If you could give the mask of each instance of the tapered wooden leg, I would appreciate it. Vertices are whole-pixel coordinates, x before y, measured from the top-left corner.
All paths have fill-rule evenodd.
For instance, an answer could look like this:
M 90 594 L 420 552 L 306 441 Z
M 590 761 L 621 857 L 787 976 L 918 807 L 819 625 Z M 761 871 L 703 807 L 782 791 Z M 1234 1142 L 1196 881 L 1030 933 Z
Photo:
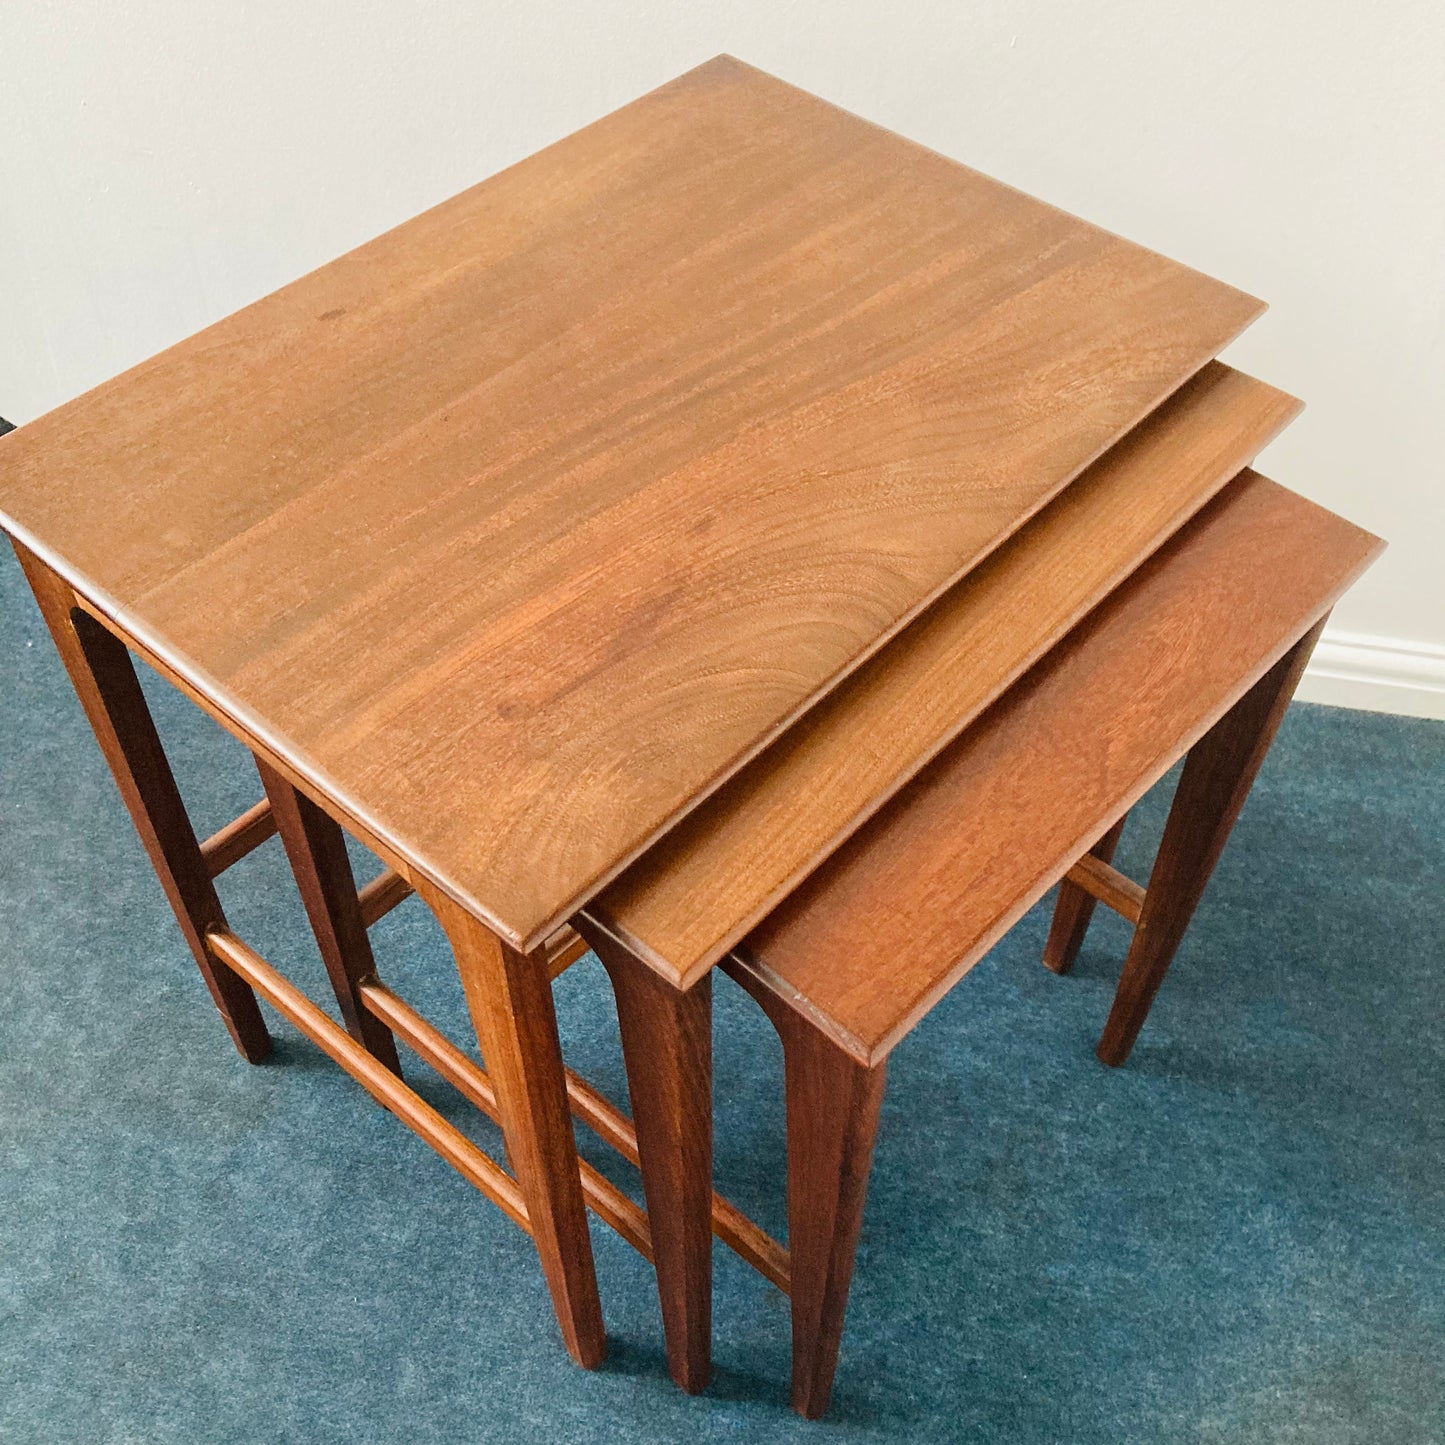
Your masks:
M 366 1009 L 360 993 L 361 985 L 375 980 L 375 964 L 342 831 L 338 824 L 259 757 L 257 767 L 348 1032 L 393 1073 L 402 1074 L 393 1036 L 387 1027 Z
M 800 1022 L 783 1036 L 787 1099 L 789 1227 L 793 1353 L 792 1404 L 806 1418 L 819 1419 L 828 1408 L 837 1363 L 885 1083 L 886 1064 L 870 1069 L 856 1062 L 810 1025 Z
M 530 1223 L 567 1349 L 583 1367 L 595 1368 L 605 1357 L 606 1341 L 567 1096 L 565 1075 L 544 948 L 524 956 L 502 942 L 483 924 L 426 882 L 418 888 L 450 937 L 486 1067 L 495 1088 L 507 1148 L 526 1202 Z
M 1324 624 L 1323 620 L 1299 642 L 1189 751 L 1147 888 L 1143 909 L 1097 1054 L 1103 1063 L 1117 1067 L 1126 1061 L 1276 733 Z
M 858 1062 L 746 971 L 723 966 L 759 1003 L 779 1034 L 784 1051 L 788 1162 L 790 1286 L 792 1322 L 792 1403 L 795 1410 L 813 1420 L 827 1412 L 836 1368 L 886 1080 L 886 1060 L 871 1068 Z
M 608 971 L 614 989 L 635 1125 L 671 1376 L 689 1394 L 704 1390 L 711 1377 L 712 1214 L 713 1184 L 711 981 L 706 977 L 686 993 L 672 985 L 608 937 L 587 936 Z
M 272 1043 L 252 988 L 207 948 L 206 931 L 226 928 L 224 914 L 126 647 L 88 615 L 77 610 L 71 587 L 18 543 L 16 551 L 65 666 L 207 986 L 240 1054 L 254 1064 L 270 1054 Z
M 1093 916 L 1097 901 L 1094 895 L 1066 878 L 1061 883 L 1050 930 L 1043 954 L 1045 967 L 1060 975 L 1067 973 L 1074 964 Z M 1111 862 L 1128 818 L 1126 813 L 1088 851 L 1102 862 Z

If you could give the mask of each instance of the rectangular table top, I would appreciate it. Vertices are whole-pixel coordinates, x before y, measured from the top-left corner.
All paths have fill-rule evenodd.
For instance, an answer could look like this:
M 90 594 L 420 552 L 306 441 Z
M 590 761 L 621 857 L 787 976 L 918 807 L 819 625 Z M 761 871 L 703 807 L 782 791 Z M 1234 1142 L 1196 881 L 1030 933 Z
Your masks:
M 1379 538 L 1247 470 L 776 909 L 737 950 L 748 966 L 862 1063 L 874 1066 L 1047 889 L 1320 618 L 1384 548 Z
M 1301 407 L 1296 398 L 1213 361 L 984 561 L 609 884 L 582 910 L 588 920 L 681 987 L 694 983 L 814 869 L 1241 470 Z
M 700 68 L 17 431 L 0 443 L 0 521 L 121 628 L 400 856 L 520 947 L 532 947 L 1190 376 L 1263 309 L 1254 299 L 1047 206 L 725 57 Z

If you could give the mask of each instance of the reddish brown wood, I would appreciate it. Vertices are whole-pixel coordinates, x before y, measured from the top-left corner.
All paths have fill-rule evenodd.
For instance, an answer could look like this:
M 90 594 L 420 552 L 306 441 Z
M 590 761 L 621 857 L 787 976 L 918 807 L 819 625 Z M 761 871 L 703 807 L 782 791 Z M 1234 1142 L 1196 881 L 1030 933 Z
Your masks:
M 269 802 L 264 799 L 200 843 L 210 874 L 214 879 L 275 834 L 276 828 Z
M 1085 853 L 1069 870 L 1066 877 L 1089 892 L 1094 898 L 1125 918 L 1132 924 L 1137 924 L 1141 915 L 1144 898 L 1144 888 L 1110 864 Z
M 711 979 L 705 978 L 687 993 L 679 990 L 602 933 L 587 931 L 584 935 L 607 970 L 614 989 L 655 1260 L 670 1372 L 676 1383 L 691 1394 L 705 1389 L 711 1377 L 712 1218 L 712 1124 Z
M 737 1254 L 785 1294 L 790 1291 L 789 1264 L 786 1248 L 769 1235 L 730 1200 L 715 1192 L 712 1196 L 712 1229 L 714 1236 Z M 634 1166 L 640 1167 L 641 1160 L 635 1127 L 629 1118 L 589 1083 L 572 1071 L 567 1070 L 568 1097 L 574 1115 Z
M 369 928 L 413 894 L 414 888 L 410 882 L 392 869 L 386 869 L 360 888 L 358 892 L 358 903 L 364 923 Z
M 792 1327 L 792 1404 L 806 1418 L 819 1419 L 828 1408 L 837 1363 L 886 1079 L 886 1060 L 871 1067 L 857 1061 L 745 969 L 730 960 L 723 966 L 754 996 L 777 1029 L 784 1051 L 787 1125 L 789 1226 Z
M 704 802 L 586 906 L 586 912 L 635 954 L 684 987 L 689 986 L 900 789 L 1232 478 L 1299 409 L 1295 399 L 1219 363 L 1210 363 L 1079 477 L 1054 501 L 744 769 Z
M 490 1075 L 406 1002 L 378 981 L 367 981 L 359 989 L 364 1006 L 391 1029 L 464 1096 L 498 1124 L 503 1120 Z M 588 1206 L 651 1262 L 653 1257 L 647 1218 L 643 1210 L 587 1162 L 580 1161 L 582 1189 Z
M 309 998 L 236 935 L 214 930 L 208 937 L 216 953 L 260 991 L 279 1012 L 351 1074 L 375 1098 L 415 1132 L 524 1230 L 532 1232 L 527 1205 L 517 1181 L 336 1023 Z
M 736 951 L 865 1064 L 882 1058 L 1097 838 L 1217 722 L 1317 621 L 1382 548 L 1377 538 L 1257 475 L 1247 472 L 1116 591 L 943 755 L 797 889 Z
M 588 950 L 588 945 L 569 924 L 564 926 L 545 941 L 549 977 L 554 980 L 585 955 Z
M 474 917 L 425 881 L 418 890 L 433 910 L 452 944 L 484 1062 L 496 1093 L 507 1150 L 527 1202 L 528 1216 L 566 1347 L 579 1364 L 594 1369 L 606 1355 L 606 1342 L 568 1101 L 545 948 L 525 956 L 504 943 Z
M 1098 900 L 1095 895 L 1066 877 L 1060 884 L 1050 931 L 1043 953 L 1043 964 L 1057 974 L 1064 974 L 1071 968 L 1081 947 Z M 1090 855 L 1106 863 L 1112 860 L 1127 820 L 1126 813 L 1091 847 Z
M 310 795 L 344 801 L 360 822 L 521 950 L 534 948 L 631 859 L 1171 394 L 1262 311 L 1261 303 L 728 58 L 717 58 L 7 436 L 0 521 L 303 778 Z
M 812 876 L 723 965 L 763 1004 L 782 1036 L 788 1065 L 791 1278 L 794 1307 L 795 1403 L 808 1414 L 826 1409 L 886 1059 L 890 1049 L 1095 838 L 1101 852 L 1117 842 L 1117 819 L 1184 751 L 1190 755 L 1100 1056 L 1110 1063 L 1127 1053 L 1268 746 L 1331 603 L 1380 550 L 1379 541 L 1254 474 L 1246 474 L 1116 592 L 903 793 Z M 1106 877 L 1102 864 L 1077 876 L 1131 908 L 1135 893 Z
M 1104 1063 L 1117 1067 L 1126 1061 L 1276 733 L 1325 622 L 1322 618 L 1189 752 L 1147 888 L 1144 907 L 1097 1054 Z
M 270 1054 L 272 1043 L 252 989 L 209 949 L 205 938 L 209 930 L 228 927 L 211 876 L 164 752 L 131 659 L 124 645 L 78 608 L 70 585 L 17 542 L 16 553 L 105 757 L 206 984 L 239 1052 L 253 1064 Z
M 365 1006 L 359 989 L 376 976 L 375 964 L 342 829 L 278 773 L 257 757 L 256 764 L 348 1033 L 399 1077 L 401 1068 L 392 1034 Z

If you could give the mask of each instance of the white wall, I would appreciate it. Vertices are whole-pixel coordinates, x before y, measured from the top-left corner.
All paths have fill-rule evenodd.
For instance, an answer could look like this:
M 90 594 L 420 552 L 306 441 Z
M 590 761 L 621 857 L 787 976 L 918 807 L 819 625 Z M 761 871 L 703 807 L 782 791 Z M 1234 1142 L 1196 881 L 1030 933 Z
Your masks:
M 1230 359 L 1307 398 L 1310 408 L 1262 462 L 1275 476 L 1388 538 L 1392 549 L 1337 611 L 1327 668 L 1357 679 L 1312 681 L 1314 695 L 1445 715 L 1445 11 L 1440 0 L 1095 0 L 840 0 L 735 0 L 731 3 L 391 0 L 7 0 L 0 36 L 0 413 L 21 423 L 195 329 L 723 49 L 914 138 L 1270 300 L 1273 310 L 1230 352 Z

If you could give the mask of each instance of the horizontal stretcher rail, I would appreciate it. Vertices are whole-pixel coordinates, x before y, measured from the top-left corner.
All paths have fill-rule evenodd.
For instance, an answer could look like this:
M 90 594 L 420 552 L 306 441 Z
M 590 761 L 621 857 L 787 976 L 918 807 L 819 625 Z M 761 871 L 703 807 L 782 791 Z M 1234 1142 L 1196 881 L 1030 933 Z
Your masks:
M 495 1091 L 487 1072 L 402 999 L 377 981 L 368 981 L 360 989 L 366 1007 L 475 1104 L 494 1119 L 498 1118 Z M 712 1218 L 714 1235 L 785 1293 L 789 1290 L 789 1260 L 787 1250 L 731 1202 L 714 1192 Z M 569 1069 L 566 1088 L 573 1113 L 606 1143 L 635 1166 L 641 1165 L 633 1122 L 598 1091 Z M 636 1203 L 583 1160 L 583 1190 L 590 1207 L 649 1259 L 653 1258 L 646 1214 Z
M 1087 853 L 1070 868 L 1066 878 L 1137 926 L 1141 916 L 1147 890 L 1108 863 Z
M 489 1074 L 396 994 L 376 981 L 362 983 L 360 990 L 364 1006 L 479 1109 L 500 1125 L 500 1107 Z M 645 1211 L 586 1161 L 579 1161 L 584 1197 L 588 1205 L 651 1262 L 653 1258 L 651 1240 Z
M 330 1018 L 325 1012 L 236 935 L 215 929 L 207 934 L 207 944 L 219 959 L 246 980 L 288 1019 L 361 1083 L 379 1101 L 419 1135 L 522 1228 L 531 1233 L 525 1201 L 517 1181 Z
M 268 800 L 263 799 L 231 822 L 220 829 L 199 845 L 209 874 L 214 879 L 276 833 L 277 826 Z
M 414 893 L 413 885 L 392 869 L 386 869 L 358 890 L 358 903 L 364 925 L 369 928 Z

